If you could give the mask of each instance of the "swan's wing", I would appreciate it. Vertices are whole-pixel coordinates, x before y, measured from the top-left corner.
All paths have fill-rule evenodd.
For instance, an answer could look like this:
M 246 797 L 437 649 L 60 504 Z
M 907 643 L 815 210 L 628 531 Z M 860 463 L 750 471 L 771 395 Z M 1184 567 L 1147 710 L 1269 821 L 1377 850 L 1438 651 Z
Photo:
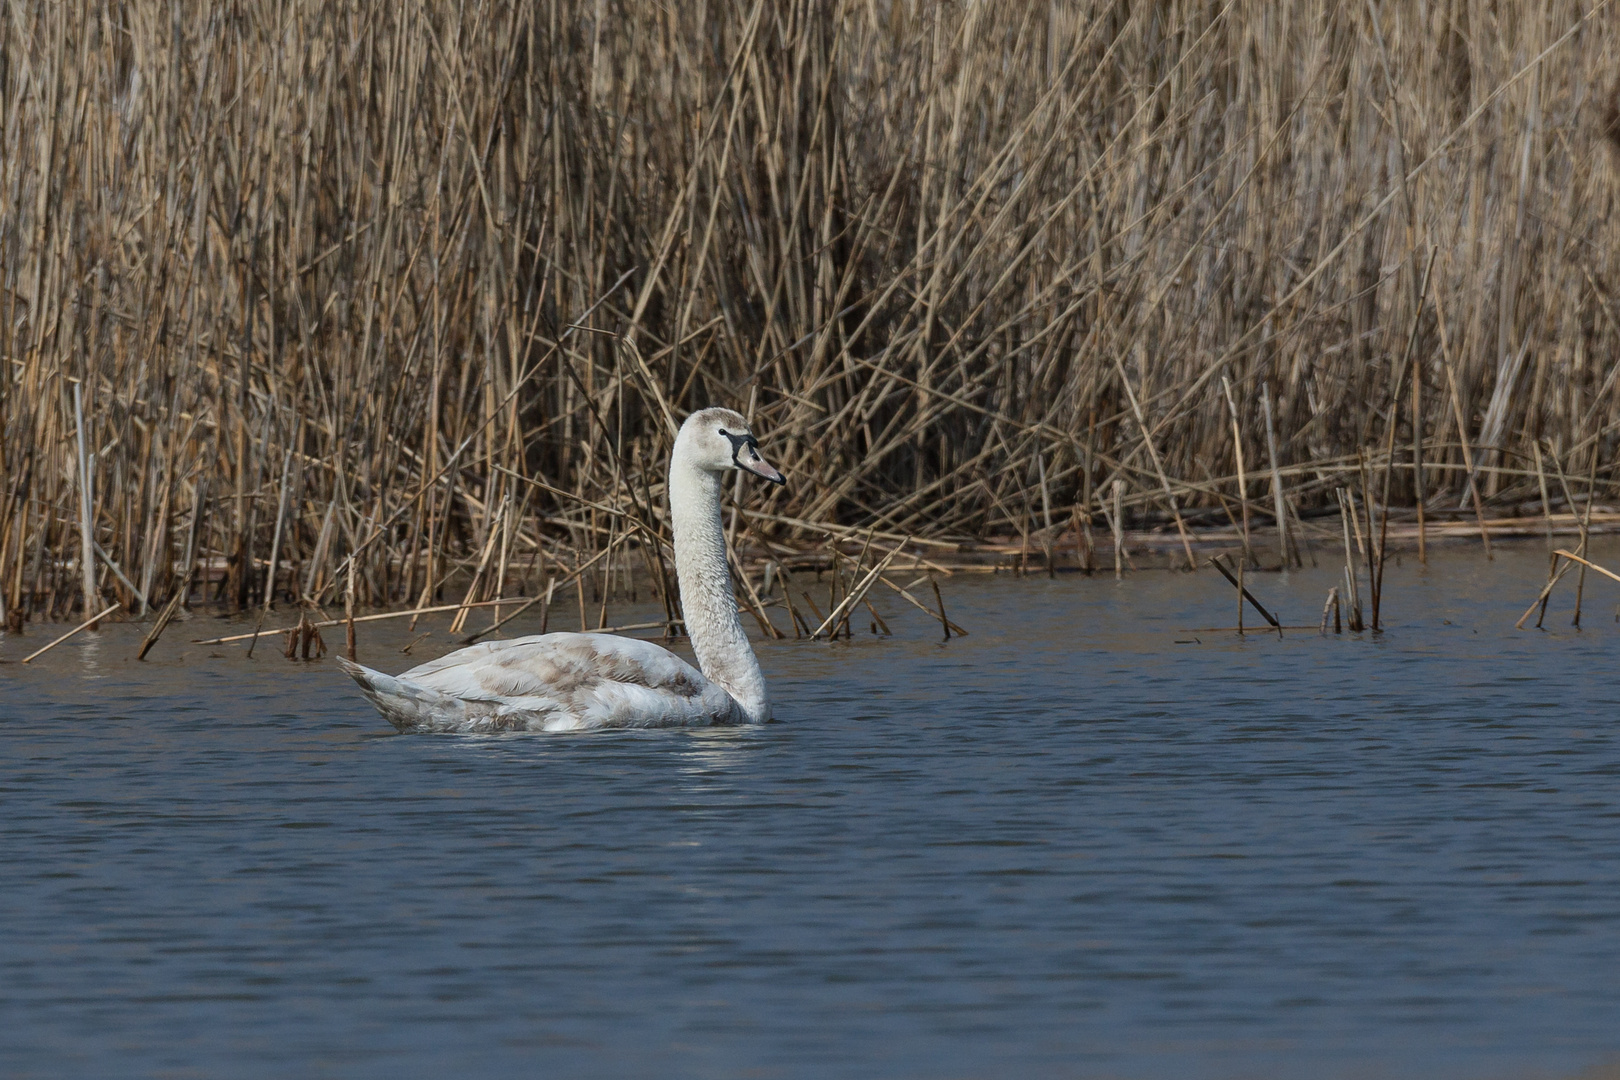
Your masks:
M 513 719 L 533 720 L 548 730 L 601 727 L 640 727 L 740 722 L 744 718 L 732 698 L 683 659 L 649 641 L 606 635 L 558 633 L 473 645 L 407 671 L 399 678 L 463 701 L 485 703 Z

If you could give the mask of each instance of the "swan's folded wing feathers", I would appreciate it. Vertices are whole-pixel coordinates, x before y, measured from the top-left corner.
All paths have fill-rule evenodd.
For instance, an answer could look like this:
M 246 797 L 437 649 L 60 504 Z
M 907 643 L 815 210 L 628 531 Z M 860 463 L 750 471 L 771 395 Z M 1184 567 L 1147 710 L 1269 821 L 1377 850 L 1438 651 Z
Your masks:
M 473 696 L 526 696 L 542 688 L 561 694 L 604 680 L 665 690 L 686 696 L 701 695 L 707 680 L 686 661 L 653 643 L 637 639 L 573 633 L 556 633 L 474 645 L 408 670 L 401 677 L 448 692 Z
M 643 726 L 670 723 L 736 722 L 734 702 L 690 664 L 652 642 L 601 635 L 559 633 L 486 643 L 470 647 L 411 669 L 400 677 L 464 701 L 494 703 L 503 716 L 531 715 L 542 720 L 545 727 Z

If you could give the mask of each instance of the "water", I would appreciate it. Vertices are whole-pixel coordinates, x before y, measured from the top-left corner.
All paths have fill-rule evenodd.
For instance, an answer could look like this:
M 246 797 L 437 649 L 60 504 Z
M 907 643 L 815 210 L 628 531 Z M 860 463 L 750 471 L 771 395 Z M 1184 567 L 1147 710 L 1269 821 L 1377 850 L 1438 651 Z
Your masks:
M 1545 574 L 1545 553 L 1533 546 L 1389 570 L 1388 633 L 1378 639 L 1197 633 L 1233 621 L 1229 588 L 1213 574 L 946 582 L 951 615 L 973 634 L 945 645 L 920 613 L 885 602 L 897 638 L 762 645 L 781 723 L 743 732 L 477 737 L 396 736 L 329 664 L 289 664 L 273 649 L 182 645 L 217 620 L 175 625 L 148 663 L 135 663 L 132 627 L 61 647 L 33 665 L 0 667 L 0 1073 L 8 1077 L 1504 1077 L 1569 1077 L 1620 1053 L 1620 761 L 1610 677 L 1620 638 L 1612 583 L 1591 580 L 1586 630 L 1568 628 L 1568 602 L 1556 602 L 1545 633 L 1511 629 Z M 1315 621 L 1332 571 L 1250 577 L 1291 622 Z M 395 671 L 409 665 L 400 629 L 362 628 L 362 658 Z M 47 640 L 39 630 L 0 649 L 12 661 Z

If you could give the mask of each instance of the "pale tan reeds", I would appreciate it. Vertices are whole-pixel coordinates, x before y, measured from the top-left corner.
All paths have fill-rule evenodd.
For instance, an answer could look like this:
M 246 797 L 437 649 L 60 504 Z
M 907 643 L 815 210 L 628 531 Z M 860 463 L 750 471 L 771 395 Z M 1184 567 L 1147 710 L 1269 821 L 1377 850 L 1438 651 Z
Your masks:
M 238 610 L 289 601 L 460 607 L 544 590 L 554 568 L 595 566 L 573 581 L 582 624 L 600 623 L 639 558 L 674 624 L 660 467 L 683 412 L 716 402 L 747 410 L 791 484 L 749 496 L 748 552 L 771 558 L 864 535 L 937 545 L 998 535 L 1037 539 L 1051 562 L 1060 525 L 1109 519 L 1119 562 L 1124 525 L 1173 524 L 1188 564 L 1187 530 L 1271 506 L 1282 562 L 1298 563 L 1305 520 L 1367 467 L 1386 470 L 1373 510 L 1427 497 L 1435 527 L 1451 506 L 1507 511 L 1546 493 L 1539 447 L 1557 463 L 1599 459 L 1586 507 L 1614 490 L 1620 243 L 1615 162 L 1604 146 L 1619 32 L 1609 2 L 1530 5 L 1165 0 L 1158 5 L 764 1 L 721 7 L 620 0 L 475 4 L 68 2 L 0 8 L 0 601 L 7 622 L 88 615 L 116 598 L 129 610 L 210 600 Z M 1361 556 L 1378 573 L 1388 512 Z M 808 625 L 779 575 L 796 634 Z M 746 581 L 747 606 L 764 619 L 764 598 Z

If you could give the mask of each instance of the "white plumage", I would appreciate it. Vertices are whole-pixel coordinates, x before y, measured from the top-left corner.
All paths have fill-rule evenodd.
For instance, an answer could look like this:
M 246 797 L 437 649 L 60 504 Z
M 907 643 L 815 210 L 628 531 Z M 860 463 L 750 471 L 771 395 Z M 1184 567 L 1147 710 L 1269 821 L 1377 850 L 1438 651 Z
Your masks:
M 392 677 L 343 659 L 337 661 L 381 713 L 400 730 L 449 732 L 548 731 L 757 723 L 770 718 L 770 707 L 762 672 L 742 628 L 727 569 L 720 511 L 721 475 L 739 467 L 779 484 L 783 477 L 763 460 L 742 416 L 726 409 L 705 409 L 689 417 L 677 437 L 670 465 L 671 522 L 684 619 L 702 671 L 650 641 L 604 635 L 557 633 L 472 645 Z

